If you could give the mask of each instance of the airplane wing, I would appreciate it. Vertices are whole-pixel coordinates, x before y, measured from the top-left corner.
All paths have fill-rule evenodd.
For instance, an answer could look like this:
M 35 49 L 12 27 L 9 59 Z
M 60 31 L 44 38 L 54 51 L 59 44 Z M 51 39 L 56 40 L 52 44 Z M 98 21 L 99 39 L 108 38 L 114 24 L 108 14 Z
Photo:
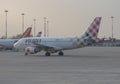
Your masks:
M 36 43 L 38 42 L 32 42 L 34 46 L 36 46 L 38 48 L 42 49 L 46 51 L 48 50 L 56 52 L 60 50 L 61 50 L 61 48 L 47 44 L 48 45 L 40 44 Z

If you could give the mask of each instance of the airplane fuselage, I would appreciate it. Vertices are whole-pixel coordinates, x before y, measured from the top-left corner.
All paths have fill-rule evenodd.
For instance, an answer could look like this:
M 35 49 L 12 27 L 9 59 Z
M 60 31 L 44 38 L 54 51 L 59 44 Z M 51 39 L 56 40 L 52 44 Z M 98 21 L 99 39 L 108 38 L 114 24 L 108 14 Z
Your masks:
M 1 48 L 8 49 L 12 49 L 14 46 L 13 45 L 16 40 L 19 40 L 17 39 L 0 39 L 0 48 L 3 49 Z
M 80 44 L 81 43 L 79 38 L 76 37 L 74 38 L 69 37 L 71 38 L 68 37 L 67 39 L 67 37 L 63 38 L 64 37 L 60 38 L 56 37 L 58 38 L 54 37 L 31 37 L 33 38 L 30 37 L 28 38 L 24 38 L 20 40 L 19 39 L 19 43 L 18 48 L 23 49 L 27 48 L 26 47 L 39 45 L 42 46 L 42 45 L 54 47 L 56 50 L 64 50 L 77 48 L 81 47 Z

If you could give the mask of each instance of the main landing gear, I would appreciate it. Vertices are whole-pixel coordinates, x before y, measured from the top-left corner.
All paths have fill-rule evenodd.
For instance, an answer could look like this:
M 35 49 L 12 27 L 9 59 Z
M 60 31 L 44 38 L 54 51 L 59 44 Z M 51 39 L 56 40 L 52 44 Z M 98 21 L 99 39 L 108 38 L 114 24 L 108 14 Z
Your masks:
M 61 50 L 58 54 L 59 56 L 63 56 L 64 54 Z
M 51 53 L 47 51 L 45 54 L 45 56 L 50 56 L 51 54 Z
M 26 52 L 25 55 L 26 56 L 29 54 Z
M 51 52 L 47 51 L 45 54 L 45 56 L 51 56 Z M 64 54 L 63 51 L 59 51 L 58 55 L 61 56 L 65 55 Z

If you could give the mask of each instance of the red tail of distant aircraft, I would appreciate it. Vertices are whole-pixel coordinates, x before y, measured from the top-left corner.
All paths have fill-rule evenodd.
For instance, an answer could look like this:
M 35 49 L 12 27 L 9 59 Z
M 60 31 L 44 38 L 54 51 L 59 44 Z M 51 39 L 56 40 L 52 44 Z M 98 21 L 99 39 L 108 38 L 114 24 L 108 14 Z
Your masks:
M 28 27 L 26 31 L 19 37 L 21 38 L 30 37 L 31 32 L 32 28 L 33 27 Z

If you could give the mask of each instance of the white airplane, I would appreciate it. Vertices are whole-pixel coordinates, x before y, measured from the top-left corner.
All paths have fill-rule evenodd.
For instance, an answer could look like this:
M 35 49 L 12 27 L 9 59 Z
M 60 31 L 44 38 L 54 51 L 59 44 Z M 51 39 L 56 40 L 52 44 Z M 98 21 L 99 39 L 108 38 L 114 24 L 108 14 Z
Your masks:
M 63 38 L 53 37 L 35 37 L 23 38 L 19 40 L 19 41 L 14 44 L 14 47 L 18 49 L 25 49 L 25 55 L 32 54 L 34 54 L 41 51 L 42 50 L 46 51 L 45 55 L 48 56 L 50 56 L 52 52 L 53 53 L 57 53 L 58 51 L 58 55 L 62 56 L 63 54 L 64 56 L 63 50 L 69 50 L 83 47 L 87 46 L 92 43 L 97 42 L 98 38 L 97 38 L 99 30 L 101 19 L 101 17 L 96 17 L 92 23 L 88 28 L 86 32 L 80 37 L 69 37 L 71 38 L 67 37 Z
M 14 46 L 12 45 L 19 40 L 19 39 L 0 39 L 0 47 L 1 51 L 3 49 L 11 49 L 9 50 L 13 49 Z M 31 32 L 32 28 L 30 27 L 28 27 L 24 33 L 20 36 L 20 38 L 21 40 L 21 38 L 30 37 Z

